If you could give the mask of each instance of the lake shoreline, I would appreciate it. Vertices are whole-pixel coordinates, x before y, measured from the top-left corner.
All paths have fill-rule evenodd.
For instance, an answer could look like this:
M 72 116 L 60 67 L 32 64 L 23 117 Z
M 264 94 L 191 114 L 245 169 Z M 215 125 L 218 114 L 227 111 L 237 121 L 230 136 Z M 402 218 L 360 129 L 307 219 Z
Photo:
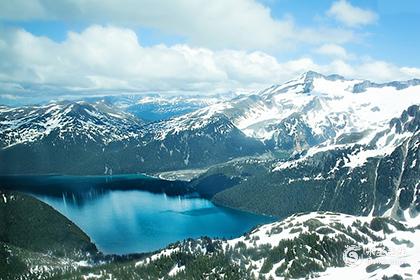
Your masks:
M 64 192 L 84 192 L 95 189 L 104 192 L 114 190 L 139 190 L 148 191 L 152 193 L 163 193 L 170 196 L 189 195 L 194 195 L 195 190 L 189 186 L 188 182 L 182 181 L 171 181 L 143 174 L 129 174 L 107 175 L 89 175 L 87 176 L 77 175 L 47 174 L 49 175 L 0 175 L 0 189 L 30 192 L 34 192 L 38 194 L 44 194 L 45 186 L 50 186 L 54 185 L 55 191 L 47 194 L 58 194 Z M 72 180 L 72 185 L 68 184 L 67 180 Z
M 209 198 L 202 196 L 189 186 L 187 182 L 167 181 L 142 175 L 136 174 L 117 176 L 59 176 L 55 175 L 41 176 L 0 176 L 0 189 L 18 191 L 31 195 L 49 205 L 72 221 L 88 235 L 104 255 L 133 257 L 165 248 L 171 244 L 191 238 L 195 239 L 206 236 L 213 238 L 236 238 L 247 232 L 252 228 L 261 224 L 272 222 L 273 218 L 214 204 Z

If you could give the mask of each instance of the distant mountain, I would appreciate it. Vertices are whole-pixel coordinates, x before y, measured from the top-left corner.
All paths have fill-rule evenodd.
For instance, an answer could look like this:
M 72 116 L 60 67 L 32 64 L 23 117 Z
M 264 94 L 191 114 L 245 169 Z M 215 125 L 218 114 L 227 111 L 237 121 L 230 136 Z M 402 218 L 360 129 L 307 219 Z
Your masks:
M 85 174 L 154 173 L 201 168 L 204 173 L 190 183 L 198 192 L 225 206 L 283 217 L 297 212 L 323 210 L 336 211 L 359 215 L 389 215 L 401 219 L 408 219 L 417 215 L 420 208 L 419 123 L 420 86 L 417 80 L 380 84 L 359 80 L 349 80 L 337 75 L 326 76 L 313 72 L 307 72 L 294 80 L 271 87 L 253 95 L 237 96 L 228 101 L 219 102 L 183 115 L 160 121 L 146 123 L 131 114 L 105 102 L 67 102 L 17 108 L 0 107 L 0 131 L 2 147 L 0 151 L 0 174 Z
M 14 108 L 0 107 L 0 133 L 1 137 L 0 164 L 0 174 L 48 174 L 52 173 L 69 174 L 106 174 L 151 172 L 191 168 L 207 166 L 234 158 L 264 152 L 266 147 L 259 141 L 246 136 L 222 115 L 213 115 L 206 117 L 199 112 L 168 120 L 146 124 L 132 115 L 100 102 L 95 103 L 77 102 L 63 102 L 37 106 L 30 106 Z
M 388 215 L 401 220 L 415 218 L 420 212 L 420 153 L 419 149 L 420 117 L 419 107 L 420 101 L 418 80 L 380 84 L 356 80 L 347 80 L 337 75 L 326 76 L 313 72 L 307 72 L 297 79 L 262 91 L 258 94 L 233 99 L 229 102 L 206 108 L 208 114 L 223 114 L 246 134 L 264 142 L 272 156 L 250 158 L 230 162 L 213 167 L 191 182 L 194 187 L 219 204 L 249 211 L 284 217 L 298 212 L 323 210 L 336 211 L 358 215 Z
M 205 167 L 228 160 L 233 158 L 262 153 L 265 151 L 265 146 L 260 141 L 247 136 L 235 126 L 232 123 L 227 117 L 221 114 L 215 114 L 207 115 L 207 112 L 200 110 L 192 113 L 165 121 L 149 124 L 144 126 L 141 137 L 142 144 L 137 149 L 142 163 L 147 163 L 146 171 L 155 171 L 160 169 L 173 170 L 201 167 Z
M 123 111 L 130 113 L 139 118 L 147 122 L 152 122 L 165 120 L 183 115 L 217 103 L 229 100 L 238 95 L 234 93 L 224 93 L 226 94 L 200 95 L 168 95 L 154 94 L 132 95 L 107 96 L 101 97 L 93 97 L 82 99 L 88 102 L 104 102 Z
M 381 84 L 360 80 L 350 80 L 338 75 L 325 76 L 311 71 L 303 74 L 298 78 L 279 85 L 275 85 L 252 95 L 240 96 L 224 103 L 210 106 L 207 111 L 225 115 L 240 129 L 247 135 L 264 141 L 272 149 L 290 152 L 302 151 L 320 144 L 333 144 L 352 139 L 369 141 L 378 131 L 387 127 L 391 119 L 398 116 L 411 105 L 420 105 L 420 80 L 414 80 Z
M 134 104 L 128 105 L 125 110 L 142 119 L 148 121 L 160 121 L 183 115 L 220 102 L 229 100 L 232 95 L 215 95 L 205 96 L 201 95 L 195 96 L 171 96 L 149 95 L 139 97 Z
M 122 143 L 132 143 L 137 135 L 142 123 L 139 119 L 101 103 L 71 102 L 61 102 L 38 106 L 29 106 L 14 108 L 2 108 L 0 112 L 0 133 L 1 137 L 0 164 L 0 173 L 64 173 L 68 174 L 85 172 L 89 174 L 95 170 L 97 174 L 106 173 L 108 169 L 106 160 L 107 150 L 116 143 L 121 143 L 114 149 L 122 149 Z
M 103 103 L 71 102 L 61 102 L 38 106 L 28 106 L 15 108 L 11 107 L 0 107 L 0 147 L 7 148 L 23 143 L 33 143 L 41 140 L 48 139 L 53 147 L 56 141 L 70 145 L 74 143 L 87 147 L 92 142 L 106 144 L 117 141 L 127 139 L 134 136 L 142 125 L 142 121 L 129 114 L 123 112 Z
M 284 217 L 298 212 L 324 210 L 342 212 L 357 215 L 386 215 L 402 220 L 409 220 L 418 216 L 420 212 L 420 106 L 413 105 L 403 112 L 399 118 L 392 119 L 387 128 L 378 131 L 371 141 L 365 144 L 348 140 L 340 144 L 315 146 L 288 159 L 248 159 L 216 166 L 192 181 L 193 185 L 202 192 L 210 194 L 216 203 L 249 211 Z M 217 178 L 217 188 L 213 187 Z

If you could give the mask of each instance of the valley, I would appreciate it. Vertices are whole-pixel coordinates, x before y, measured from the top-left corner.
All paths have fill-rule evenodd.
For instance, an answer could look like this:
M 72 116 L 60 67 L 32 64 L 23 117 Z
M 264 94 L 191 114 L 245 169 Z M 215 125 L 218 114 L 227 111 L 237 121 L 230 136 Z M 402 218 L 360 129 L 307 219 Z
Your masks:
M 130 113 L 131 104 L 154 104 L 152 109 L 146 106 L 143 110 L 155 110 L 158 106 L 179 105 L 180 98 L 164 100 L 160 97 L 145 97 L 137 102 L 122 98 L 95 99 L 87 101 L 65 101 L 49 104 L 19 107 L 1 107 L 0 112 L 0 133 L 2 140 L 0 154 L 0 175 L 32 175 L 61 174 L 81 176 L 114 176 L 120 174 L 146 174 L 168 179 L 168 187 L 138 187 L 144 190 L 177 194 L 196 192 L 220 205 L 255 213 L 283 217 L 302 211 L 336 211 L 357 215 L 383 215 L 387 213 L 396 218 L 406 220 L 417 215 L 420 206 L 419 187 L 420 160 L 419 156 L 420 97 L 417 92 L 420 88 L 420 80 L 398 81 L 380 84 L 364 80 L 347 79 L 338 75 L 324 75 L 310 71 L 288 82 L 246 95 L 238 95 L 226 100 L 184 99 L 202 107 L 187 113 L 156 121 L 142 120 Z

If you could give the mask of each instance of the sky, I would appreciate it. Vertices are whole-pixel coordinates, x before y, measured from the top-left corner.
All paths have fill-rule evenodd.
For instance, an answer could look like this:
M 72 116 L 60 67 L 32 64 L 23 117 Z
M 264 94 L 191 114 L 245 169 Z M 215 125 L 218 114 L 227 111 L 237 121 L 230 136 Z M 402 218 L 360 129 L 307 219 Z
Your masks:
M 326 74 L 336 73 L 348 78 L 367 79 L 379 82 L 420 78 L 420 1 L 414 0 L 395 1 L 391 0 L 317 0 L 145 0 L 17 0 L 13 1 L 0 1 L 0 103 L 10 103 L 25 100 L 64 98 L 71 96 L 159 93 L 164 94 L 204 94 L 253 91 L 294 78 L 304 72 L 311 70 Z

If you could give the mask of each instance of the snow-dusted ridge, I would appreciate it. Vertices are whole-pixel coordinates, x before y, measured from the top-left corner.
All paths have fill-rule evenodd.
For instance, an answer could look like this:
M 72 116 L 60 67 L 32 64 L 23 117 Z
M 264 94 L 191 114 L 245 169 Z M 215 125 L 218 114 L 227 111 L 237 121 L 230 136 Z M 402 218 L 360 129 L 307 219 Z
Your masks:
M 188 114 L 161 121 L 144 122 L 133 115 L 101 101 L 93 102 L 78 101 L 53 103 L 45 105 L 13 108 L 1 107 L 0 116 L 0 158 L 12 160 L 0 161 L 0 173 L 26 174 L 30 170 L 25 166 L 35 166 L 34 173 L 55 173 L 102 174 L 112 170 L 112 173 L 130 173 L 167 171 L 181 169 L 202 168 L 238 157 L 251 155 L 263 152 L 266 148 L 260 141 L 247 137 L 223 114 L 215 113 L 210 109 L 197 110 Z M 77 160 L 80 164 L 74 165 Z
M 361 217 L 331 212 L 311 212 L 293 215 L 283 220 L 260 226 L 237 238 L 227 240 L 206 238 L 190 239 L 175 243 L 162 250 L 134 261 L 120 261 L 107 263 L 103 265 L 94 262 L 80 261 L 38 254 L 31 256 L 26 277 L 36 277 L 42 279 L 52 276 L 60 277 L 64 273 L 68 278 L 87 279 L 170 279 L 213 279 L 216 274 L 221 279 L 269 280 L 274 279 L 282 280 L 291 279 L 355 279 L 359 280 L 378 279 L 419 279 L 420 273 L 420 220 L 411 224 L 399 222 L 389 218 L 371 217 Z M 8 247 L 15 254 L 19 254 L 19 248 Z
M 135 136 L 138 129 L 141 125 L 141 121 L 128 114 L 108 106 L 104 103 L 89 103 L 81 101 L 77 102 L 65 102 L 51 103 L 46 105 L 32 106 L 27 106 L 15 108 L 1 108 L 0 131 L 0 135 L 2 135 L 2 146 L 5 148 L 22 143 L 28 143 L 40 140 L 52 134 L 57 134 L 60 139 L 83 137 L 87 140 L 103 143 L 109 143 L 115 141 L 119 141 Z
M 203 99 L 191 98 L 185 100 L 186 103 L 206 103 L 206 107 L 184 115 L 151 125 L 149 130 L 156 130 L 157 138 L 162 139 L 167 135 L 181 131 L 196 130 L 206 125 L 213 118 L 224 116 L 235 126 L 248 136 L 256 138 L 277 149 L 284 150 L 290 149 L 303 150 L 324 143 L 336 144 L 344 135 L 355 133 L 364 133 L 364 142 L 369 142 L 378 131 L 387 128 L 389 121 L 411 105 L 420 103 L 420 80 L 379 84 L 361 80 L 350 80 L 338 75 L 325 76 L 315 72 L 309 71 L 294 79 L 280 85 L 276 85 L 251 95 L 239 95 L 230 100 Z M 72 106 L 82 106 L 82 102 L 77 102 L 72 105 L 52 104 L 41 106 L 16 108 L 0 107 L 0 114 L 7 116 L 0 120 L 0 132 L 5 135 L 6 146 L 27 141 L 34 141 L 56 129 L 67 131 L 71 130 L 63 121 L 70 121 L 65 118 Z M 123 131 L 111 127 L 117 119 L 125 119 L 130 118 L 126 113 L 120 112 L 109 112 L 107 116 L 101 116 L 109 119 L 103 131 L 109 131 L 107 143 L 122 137 L 134 136 L 129 133 L 125 136 L 120 135 Z M 177 97 L 165 98 L 158 96 L 146 96 L 137 101 L 138 105 L 152 104 L 174 104 L 183 101 Z M 106 105 L 97 101 L 86 111 L 92 118 L 101 119 L 94 107 L 101 103 L 102 110 Z M 80 125 L 94 129 L 91 123 L 87 122 Z M 39 120 L 40 115 L 45 115 L 44 122 Z M 40 126 L 36 128 L 29 127 L 31 124 Z
M 198 110 L 194 112 L 178 117 L 173 118 L 153 124 L 151 124 L 145 127 L 148 131 L 152 132 L 156 135 L 156 139 L 162 140 L 166 138 L 167 135 L 179 134 L 180 132 L 189 131 L 193 133 L 208 125 L 221 119 L 225 119 L 227 125 L 227 129 L 233 127 L 233 124 L 228 120 L 226 116 L 219 112 L 228 106 L 230 106 L 226 104 L 220 103 L 219 104 Z M 223 128 L 219 133 L 224 133 Z
M 175 244 L 160 252 L 136 263 L 134 267 L 141 267 L 153 264 L 162 257 L 169 258 L 176 255 L 185 254 L 194 256 L 205 255 L 212 257 L 222 253 L 229 259 L 230 265 L 235 265 L 246 271 L 246 275 L 256 277 L 256 279 L 305 279 L 309 278 L 324 279 L 383 279 L 397 275 L 405 277 L 401 279 L 416 279 L 420 272 L 420 228 L 418 223 L 406 224 L 386 218 L 360 217 L 330 212 L 313 212 L 302 214 L 295 214 L 283 220 L 258 227 L 241 237 L 230 240 L 189 240 Z M 345 259 L 345 250 L 352 247 L 357 259 Z M 175 269 L 180 265 L 175 263 L 171 273 L 181 273 L 188 268 L 188 264 L 181 270 Z M 221 270 L 215 266 L 214 271 Z M 410 275 L 414 278 L 404 278 Z
M 346 133 L 363 132 L 372 129 L 377 130 L 385 128 L 391 119 L 400 115 L 402 111 L 411 105 L 420 103 L 420 88 L 418 84 L 402 89 L 398 89 L 392 86 L 376 87 L 365 87 L 363 92 L 355 93 L 353 88 L 361 82 L 357 80 L 346 80 L 341 77 L 336 77 L 306 74 L 297 80 L 291 83 L 295 86 L 263 93 L 265 100 L 272 100 L 275 108 L 282 108 L 274 115 L 278 116 L 277 121 L 282 121 L 293 114 L 299 114 L 303 123 L 311 130 L 313 135 L 321 138 L 332 142 L 336 142 L 338 137 Z M 253 123 L 260 122 L 259 116 L 264 116 L 264 112 L 257 116 L 250 115 L 246 120 L 252 119 L 256 121 L 238 126 L 251 132 Z M 297 134 L 292 123 L 287 129 L 288 134 Z M 284 104 L 292 104 L 288 108 L 284 108 Z
M 344 135 L 352 133 L 366 133 L 365 141 L 369 141 L 377 131 L 387 127 L 391 119 L 400 115 L 402 111 L 414 104 L 420 104 L 420 80 L 414 80 L 379 84 L 361 80 L 350 80 L 338 75 L 325 76 L 315 72 L 310 71 L 291 81 L 265 89 L 253 95 L 237 97 L 229 101 L 202 109 L 210 114 L 224 114 L 239 128 L 247 135 L 268 142 L 273 142 L 278 149 L 287 149 L 287 145 L 282 142 L 282 138 L 289 137 L 296 143 L 303 137 L 310 137 L 312 141 L 308 140 L 300 145 L 292 145 L 294 149 L 301 150 L 325 142 L 335 143 Z

